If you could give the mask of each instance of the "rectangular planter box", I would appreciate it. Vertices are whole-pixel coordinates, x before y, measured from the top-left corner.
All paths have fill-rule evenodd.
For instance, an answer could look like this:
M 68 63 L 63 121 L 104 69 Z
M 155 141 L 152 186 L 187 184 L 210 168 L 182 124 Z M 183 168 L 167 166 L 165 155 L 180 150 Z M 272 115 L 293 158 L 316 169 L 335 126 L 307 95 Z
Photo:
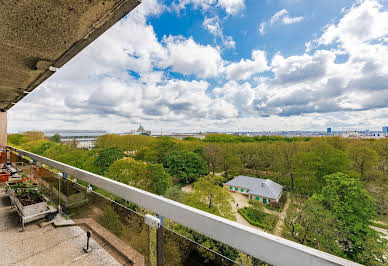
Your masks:
M 11 198 L 12 199 L 22 215 L 26 217 L 34 215 L 37 215 L 48 210 L 48 206 L 47 202 L 42 199 L 44 201 L 37 203 L 31 205 L 23 206 L 19 200 L 14 194 L 14 191 L 10 189 L 9 194 Z

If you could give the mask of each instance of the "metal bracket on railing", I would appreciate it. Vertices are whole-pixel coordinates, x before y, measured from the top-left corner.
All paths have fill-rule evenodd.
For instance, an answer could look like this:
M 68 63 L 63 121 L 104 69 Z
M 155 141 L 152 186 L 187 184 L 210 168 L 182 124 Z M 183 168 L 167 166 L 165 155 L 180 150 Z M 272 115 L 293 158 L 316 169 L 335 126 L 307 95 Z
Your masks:
M 50 67 L 49 65 L 49 69 L 51 72 L 55 72 L 60 68 L 55 67 L 51 65 Z
M 68 179 L 68 174 L 66 173 L 62 173 L 63 179 Z
M 146 214 L 145 217 L 145 224 L 146 224 L 154 228 L 159 228 L 160 226 L 160 219 L 149 214 Z
M 163 226 L 164 226 L 164 216 L 157 214 L 156 213 L 156 217 L 160 220 L 160 225 Z
M 88 185 L 88 186 L 86 190 L 87 193 L 91 193 L 93 190 L 92 186 L 89 184 Z

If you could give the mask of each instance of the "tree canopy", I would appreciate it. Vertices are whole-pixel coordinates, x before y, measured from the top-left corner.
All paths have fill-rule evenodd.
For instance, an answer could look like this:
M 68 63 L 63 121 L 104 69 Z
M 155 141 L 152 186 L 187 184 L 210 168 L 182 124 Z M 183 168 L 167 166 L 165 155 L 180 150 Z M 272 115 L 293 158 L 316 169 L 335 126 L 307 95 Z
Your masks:
M 305 177 L 311 175 L 315 177 L 315 180 L 310 180 L 310 183 L 304 185 L 310 186 L 314 189 L 310 192 L 318 192 L 325 182 L 324 176 L 339 172 L 346 172 L 347 170 L 348 162 L 346 154 L 342 151 L 334 148 L 330 145 L 325 143 L 322 143 L 312 148 L 309 152 L 301 152 L 296 155 L 295 162 L 295 168 L 296 174 L 300 177 Z
M 94 165 L 96 166 L 96 170 L 97 170 L 99 174 L 103 175 L 104 173 L 114 161 L 118 160 L 124 157 L 126 157 L 125 156 L 124 152 L 120 149 L 116 147 L 109 147 L 111 148 L 102 149 L 98 154 L 94 161 Z
M 350 157 L 352 167 L 358 172 L 360 173 L 362 179 L 366 178 L 368 173 L 377 165 L 378 161 L 378 155 L 376 151 L 366 146 L 360 146 L 356 144 L 352 144 L 349 148 L 347 152 L 348 154 L 349 159 Z
M 306 244 L 367 265 L 373 265 L 386 260 L 384 258 L 384 253 L 388 247 L 386 241 L 374 230 L 370 227 L 372 220 L 376 218 L 376 207 L 374 199 L 369 195 L 360 181 L 345 174 L 341 173 L 335 173 L 324 177 L 326 184 L 320 193 L 316 193 L 311 197 L 302 205 L 292 209 L 286 220 L 286 224 L 292 235 L 292 237 L 302 244 Z
M 59 143 L 61 140 L 61 136 L 59 134 L 55 134 L 49 139 L 53 142 Z
M 214 176 L 205 176 L 199 178 L 197 182 L 194 183 L 192 190 L 192 192 L 187 195 L 184 200 L 184 203 L 191 206 L 229 219 L 235 220 L 231 204 L 234 200 L 227 188 L 220 186 L 223 180 L 222 177 Z
M 159 195 L 163 195 L 172 184 L 170 176 L 164 170 L 163 166 L 159 164 L 146 163 L 134 160 L 135 159 L 127 159 L 125 158 L 120 160 L 116 160 L 109 168 L 106 172 L 106 176 L 117 181 L 146 190 Z
M 184 150 L 179 151 L 173 151 L 167 159 L 166 164 L 169 173 L 173 176 L 180 179 L 184 183 L 190 183 L 194 181 L 199 177 L 207 174 L 207 165 L 205 161 L 197 153 L 191 152 Z

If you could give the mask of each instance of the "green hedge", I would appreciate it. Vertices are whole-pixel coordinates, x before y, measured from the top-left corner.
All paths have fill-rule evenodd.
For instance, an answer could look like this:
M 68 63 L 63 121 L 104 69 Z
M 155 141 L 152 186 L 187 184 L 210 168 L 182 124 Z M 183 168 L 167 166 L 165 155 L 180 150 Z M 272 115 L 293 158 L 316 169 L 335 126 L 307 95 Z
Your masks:
M 238 212 L 252 225 L 259 227 L 268 231 L 271 232 L 273 231 L 275 227 L 278 220 L 278 216 L 269 214 L 254 208 L 249 207 L 245 207 L 241 209 L 238 209 Z

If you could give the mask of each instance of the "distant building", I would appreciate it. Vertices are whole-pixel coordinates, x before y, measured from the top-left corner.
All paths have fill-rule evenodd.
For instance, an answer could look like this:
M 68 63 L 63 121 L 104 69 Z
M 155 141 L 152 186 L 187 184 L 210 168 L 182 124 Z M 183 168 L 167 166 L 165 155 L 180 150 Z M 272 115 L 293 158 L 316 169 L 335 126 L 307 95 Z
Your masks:
M 282 194 L 283 186 L 273 181 L 268 179 L 264 179 L 240 175 L 224 184 L 232 191 L 230 192 L 237 192 L 248 196 L 250 200 L 256 200 L 261 202 L 268 205 L 272 201 L 278 202 Z
M 178 139 L 193 138 L 204 139 L 206 136 L 206 134 L 204 134 L 200 132 L 201 133 L 179 133 L 161 134 L 154 134 L 151 136 L 156 137 L 161 137 L 165 136 L 166 137 L 170 137 Z
M 384 134 L 379 132 L 375 132 L 371 134 L 371 137 L 376 139 L 385 138 Z
M 151 135 L 151 131 L 147 130 L 145 130 L 143 126 L 140 124 L 138 129 L 136 130 L 132 130 L 128 132 L 125 132 L 124 135 L 145 135 L 149 136 Z
M 90 149 L 94 147 L 95 147 L 95 143 L 97 138 L 102 135 L 107 134 L 108 134 L 106 131 L 102 130 L 51 130 L 53 131 L 48 131 L 44 132 L 45 136 L 50 137 L 58 133 L 61 137 L 61 142 L 69 144 L 70 143 L 75 139 L 77 142 L 77 147 L 80 148 L 85 148 Z
M 331 134 L 332 133 L 332 129 L 331 128 L 327 128 L 327 134 Z
M 387 134 L 388 134 L 388 126 L 384 126 L 383 128 L 382 126 L 382 133 Z

